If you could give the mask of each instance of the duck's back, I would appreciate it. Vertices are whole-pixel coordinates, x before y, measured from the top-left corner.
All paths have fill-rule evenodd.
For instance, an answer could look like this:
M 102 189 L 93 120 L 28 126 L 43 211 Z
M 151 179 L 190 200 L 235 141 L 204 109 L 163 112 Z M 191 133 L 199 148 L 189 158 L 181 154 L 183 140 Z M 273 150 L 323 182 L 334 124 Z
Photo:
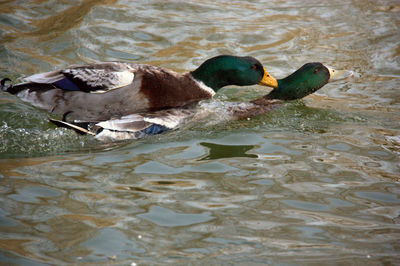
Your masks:
M 149 65 L 117 62 L 110 62 L 87 65 L 72 66 L 62 70 L 38 74 L 25 78 L 26 82 L 5 88 L 6 91 L 16 95 L 28 103 L 56 114 L 63 114 L 69 112 L 74 119 L 86 121 L 101 121 L 135 113 L 182 106 L 212 97 L 214 93 L 211 89 L 194 80 L 190 74 L 180 74 L 173 71 Z

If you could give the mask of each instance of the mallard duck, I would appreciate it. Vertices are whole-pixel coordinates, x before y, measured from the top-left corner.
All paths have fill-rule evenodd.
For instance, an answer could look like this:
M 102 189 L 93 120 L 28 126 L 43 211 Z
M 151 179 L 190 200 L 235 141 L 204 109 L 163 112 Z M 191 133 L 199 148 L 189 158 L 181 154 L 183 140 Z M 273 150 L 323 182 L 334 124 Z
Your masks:
M 82 134 L 89 134 L 94 136 L 99 139 L 111 138 L 112 139 L 137 139 L 149 135 L 159 134 L 169 130 L 176 129 L 183 124 L 189 121 L 193 121 L 205 116 L 211 112 L 216 112 L 225 119 L 241 119 L 263 114 L 280 106 L 284 101 L 300 99 L 314 92 L 323 87 L 326 83 L 348 78 L 354 74 L 350 71 L 344 70 L 339 72 L 320 63 L 307 63 L 290 75 L 285 78 L 277 80 L 278 86 L 268 94 L 251 101 L 245 102 L 224 102 L 211 109 L 209 104 L 207 108 L 194 104 L 179 108 L 173 108 L 154 112 L 140 113 L 133 114 L 110 120 L 100 122 L 68 123 L 64 116 L 63 121 L 52 119 L 49 120 L 58 126 L 70 128 Z
M 1 89 L 17 96 L 26 102 L 55 114 L 61 114 L 70 113 L 70 117 L 83 121 L 103 121 L 137 113 L 143 113 L 165 109 L 180 107 L 206 99 L 210 98 L 221 88 L 228 85 L 235 85 L 242 86 L 258 84 L 273 87 L 277 87 L 277 81 L 269 75 L 262 65 L 257 59 L 248 56 L 244 57 L 221 55 L 207 60 L 194 71 L 182 74 L 163 68 L 145 64 L 136 64 L 120 62 L 108 62 L 85 65 L 74 65 L 62 70 L 37 74 L 27 77 L 24 83 L 13 85 L 5 85 L 6 79 L 1 80 Z

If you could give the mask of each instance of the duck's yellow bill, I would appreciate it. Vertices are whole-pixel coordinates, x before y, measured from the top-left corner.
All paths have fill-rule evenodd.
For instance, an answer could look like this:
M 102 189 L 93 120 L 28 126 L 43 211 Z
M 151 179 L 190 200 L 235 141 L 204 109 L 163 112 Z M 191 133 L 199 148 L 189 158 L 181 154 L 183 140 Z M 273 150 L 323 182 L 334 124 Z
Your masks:
M 264 74 L 262 80 L 257 84 L 267 86 L 275 88 L 277 88 L 278 84 L 277 80 L 270 75 L 268 73 L 264 67 Z
M 330 77 L 328 81 L 328 82 L 332 82 L 348 78 L 354 75 L 355 74 L 351 71 L 347 70 L 336 70 L 332 68 L 325 65 L 329 71 Z

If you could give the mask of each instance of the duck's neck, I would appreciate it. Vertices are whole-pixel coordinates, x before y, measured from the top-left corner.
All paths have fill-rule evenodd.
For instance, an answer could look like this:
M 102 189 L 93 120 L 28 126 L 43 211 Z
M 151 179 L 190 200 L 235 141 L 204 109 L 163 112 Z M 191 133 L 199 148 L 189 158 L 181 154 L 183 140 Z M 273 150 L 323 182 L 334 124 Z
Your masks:
M 265 98 L 270 99 L 289 100 L 296 99 L 298 98 L 297 94 L 298 92 L 303 90 L 304 89 L 299 86 L 300 85 L 298 81 L 289 79 L 285 78 L 287 79 L 281 79 L 277 80 L 278 82 L 278 87 L 272 90 L 269 94 L 265 96 Z
M 221 78 L 220 77 L 219 79 L 217 75 L 214 74 L 218 71 L 219 65 L 215 65 L 207 64 L 205 67 L 204 64 L 194 71 L 190 72 L 190 73 L 194 79 L 198 82 L 202 83 L 216 92 L 223 87 L 227 85 L 229 84 L 223 80 L 226 80 Z
M 304 98 L 308 95 L 313 93 L 322 87 L 326 82 L 322 84 L 318 83 L 319 84 L 314 84 L 306 80 L 300 79 L 294 77 L 288 76 L 287 78 L 278 80 L 278 87 L 271 91 L 265 98 L 269 99 L 288 100 L 292 100 Z

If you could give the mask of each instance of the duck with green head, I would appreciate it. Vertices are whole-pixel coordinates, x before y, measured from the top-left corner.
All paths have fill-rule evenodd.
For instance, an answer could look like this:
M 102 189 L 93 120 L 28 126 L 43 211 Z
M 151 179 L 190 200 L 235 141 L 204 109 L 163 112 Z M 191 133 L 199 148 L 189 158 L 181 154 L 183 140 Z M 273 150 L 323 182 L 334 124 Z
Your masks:
M 26 78 L 24 83 L 13 85 L 5 85 L 6 79 L 1 80 L 1 89 L 17 96 L 23 100 L 39 108 L 47 110 L 54 114 L 62 114 L 69 113 L 72 118 L 82 121 L 103 121 L 137 113 L 143 113 L 186 106 L 211 97 L 221 88 L 228 85 L 248 86 L 257 84 L 274 87 L 278 84 L 275 79 L 269 75 L 258 60 L 252 57 L 245 57 L 222 55 L 207 60 L 194 71 L 182 74 L 163 68 L 146 64 L 136 64 L 120 62 L 108 62 L 85 65 L 74 65 L 62 70 L 36 74 Z
M 234 105 L 231 109 L 232 114 L 237 118 L 251 117 L 255 115 L 259 115 L 270 111 L 274 106 L 278 105 L 284 101 L 295 100 L 303 98 L 310 94 L 311 94 L 318 90 L 328 83 L 348 78 L 353 75 L 353 71 L 343 70 L 336 70 L 318 62 L 311 63 L 307 63 L 290 75 L 282 79 L 277 79 L 277 85 L 270 93 L 266 95 L 246 103 L 242 103 L 241 105 Z
M 73 129 L 78 132 L 93 135 L 100 139 L 135 139 L 150 135 L 158 134 L 173 129 L 177 129 L 183 124 L 203 118 L 211 113 L 217 114 L 225 119 L 242 119 L 264 114 L 275 109 L 281 105 L 286 101 L 300 99 L 318 90 L 328 83 L 349 77 L 353 74 L 351 71 L 338 71 L 328 67 L 320 63 L 307 63 L 286 78 L 280 79 L 273 85 L 274 89 L 268 94 L 251 101 L 245 102 L 225 102 L 221 105 L 217 105 L 214 109 L 209 108 L 205 111 L 202 105 L 189 105 L 179 108 L 174 108 L 153 112 L 131 114 L 126 116 L 97 123 L 69 123 L 64 120 L 62 121 L 51 119 L 56 125 Z

